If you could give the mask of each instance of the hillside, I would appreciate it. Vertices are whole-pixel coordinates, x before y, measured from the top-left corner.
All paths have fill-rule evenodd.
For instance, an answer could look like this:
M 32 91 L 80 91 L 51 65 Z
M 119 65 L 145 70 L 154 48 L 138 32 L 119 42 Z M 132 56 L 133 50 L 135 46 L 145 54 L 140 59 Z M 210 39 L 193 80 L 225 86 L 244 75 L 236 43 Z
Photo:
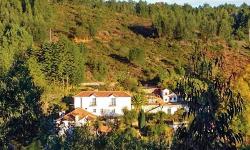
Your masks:
M 56 18 L 55 19 L 52 29 L 54 35 L 64 34 L 77 43 L 83 43 L 88 49 L 88 60 L 95 60 L 100 61 L 108 66 L 108 70 L 107 81 L 116 80 L 117 75 L 129 72 L 129 76 L 136 77 L 141 80 L 145 74 L 145 70 L 153 73 L 157 75 L 157 69 L 163 69 L 166 73 L 168 68 L 171 70 L 185 65 L 193 48 L 192 41 L 186 40 L 176 41 L 178 40 L 171 40 L 164 38 L 155 38 L 151 36 L 154 31 L 152 19 L 134 15 L 115 12 L 107 8 L 97 9 L 99 8 L 90 8 L 85 6 L 68 4 L 64 4 L 62 5 L 54 5 L 57 12 L 56 16 L 61 16 Z M 244 67 L 250 62 L 249 57 L 249 50 L 244 48 L 245 42 L 235 41 L 238 47 L 229 47 L 228 43 L 220 39 L 216 39 L 207 43 L 204 42 L 204 47 L 211 55 L 215 55 L 219 53 L 222 53 L 226 61 L 225 71 L 231 73 L 232 71 L 241 72 Z M 144 49 L 146 53 L 145 60 L 146 60 L 144 64 L 139 66 L 131 64 L 127 58 L 130 49 L 137 48 Z M 88 27 L 85 23 L 93 22 L 97 24 L 96 31 L 96 35 L 92 37 L 89 34 Z M 90 67 L 87 71 L 86 81 L 96 81 L 96 79 L 92 76 Z

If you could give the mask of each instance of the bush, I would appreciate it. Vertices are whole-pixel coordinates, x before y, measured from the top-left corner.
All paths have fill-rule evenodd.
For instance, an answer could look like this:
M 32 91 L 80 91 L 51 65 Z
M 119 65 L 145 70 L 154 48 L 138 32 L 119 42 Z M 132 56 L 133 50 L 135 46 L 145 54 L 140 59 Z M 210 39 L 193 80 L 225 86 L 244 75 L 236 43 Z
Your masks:
M 132 91 L 137 91 L 138 82 L 136 78 L 126 78 L 121 81 L 120 80 L 120 84 L 127 90 Z
M 118 51 L 118 49 L 119 51 L 121 47 L 121 43 L 118 41 L 112 41 L 111 45 L 109 46 L 113 47 L 111 48 Z
M 143 49 L 133 48 L 135 49 L 131 49 L 129 52 L 128 58 L 131 63 L 139 64 L 143 64 L 145 60 L 145 51 Z
M 97 28 L 94 24 L 90 23 L 88 27 L 89 31 L 89 35 L 92 37 L 94 37 L 95 36 L 97 32 Z
M 158 124 L 154 124 L 145 126 L 145 129 L 144 130 L 148 136 L 156 136 L 165 135 L 166 131 L 166 130 L 168 126 L 162 123 Z
M 90 61 L 89 64 L 91 68 L 94 78 L 98 80 L 99 81 L 101 81 L 105 79 L 107 75 L 108 71 L 108 68 L 106 64 L 102 62 L 98 61 Z
M 235 41 L 231 40 L 228 42 L 228 46 L 235 49 L 236 47 L 237 49 L 238 45 Z

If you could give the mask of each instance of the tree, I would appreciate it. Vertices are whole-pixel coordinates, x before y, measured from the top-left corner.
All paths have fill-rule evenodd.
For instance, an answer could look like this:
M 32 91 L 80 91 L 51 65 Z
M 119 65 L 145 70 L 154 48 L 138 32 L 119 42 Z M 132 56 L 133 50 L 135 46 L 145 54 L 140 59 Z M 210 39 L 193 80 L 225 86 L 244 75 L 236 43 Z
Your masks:
M 242 114 L 242 116 L 243 117 L 239 118 L 237 126 L 243 126 L 242 129 L 243 134 L 246 138 L 246 143 L 250 143 L 250 131 L 248 130 L 250 127 L 250 115 L 248 115 L 250 112 L 250 92 L 249 94 L 250 88 L 250 66 L 248 65 L 245 70 L 243 74 L 238 78 L 236 83 L 234 87 L 234 89 L 239 91 L 244 99 L 246 101 L 244 101 L 246 109 L 245 110 Z
M 221 37 L 222 38 L 223 38 L 228 41 L 231 37 L 233 29 L 232 31 L 232 19 L 229 15 L 228 10 L 227 10 L 223 8 L 222 8 L 216 13 L 218 13 L 217 20 L 216 18 L 217 24 L 217 35 Z
M 137 14 L 141 16 L 145 16 L 144 17 L 148 16 L 149 12 L 148 14 L 148 7 L 146 1 L 143 1 L 141 0 L 137 3 L 136 4 L 135 9 Z
M 156 28 L 157 32 L 159 37 L 163 37 L 166 36 L 167 38 L 172 39 L 174 35 L 173 36 L 174 32 L 177 22 L 177 20 L 174 13 L 171 11 L 170 11 L 166 14 L 160 13 L 154 16 L 153 19 L 153 27 Z
M 124 109 L 123 110 L 123 114 L 124 114 L 122 118 L 122 119 L 124 123 L 124 124 L 132 126 L 133 122 L 135 122 L 137 120 L 138 116 L 137 112 L 133 109 L 132 110 Z
M 0 44 L 0 72 L 4 74 L 4 73 L 8 72 L 8 70 L 11 66 L 14 60 L 14 56 L 17 54 L 24 53 L 32 44 L 32 38 L 24 28 L 14 24 L 9 24 L 2 27 L 4 28 L 1 32 L 3 33 L 0 33 L 1 37 Z
M 141 131 L 144 127 L 145 127 L 146 123 L 144 110 L 142 108 L 139 114 L 138 121 L 138 126 Z
M 242 137 L 240 132 L 232 130 L 231 124 L 232 120 L 236 117 L 242 112 L 243 108 L 243 102 L 240 94 L 233 91 L 231 85 L 231 78 L 226 80 L 221 78 L 218 74 L 214 74 L 213 67 L 217 67 L 220 68 L 221 60 L 219 59 L 213 59 L 214 63 L 207 68 L 206 71 L 197 71 L 204 67 L 198 66 L 204 64 L 204 61 L 208 61 L 204 57 L 204 53 L 200 52 L 197 57 L 202 58 L 195 62 L 197 65 L 194 70 L 190 71 L 188 75 L 179 82 L 177 89 L 179 96 L 182 97 L 187 104 L 189 111 L 185 113 L 186 117 L 193 116 L 194 118 L 190 123 L 189 127 L 185 127 L 183 126 L 178 129 L 176 133 L 175 140 L 172 146 L 173 149 L 205 149 L 203 150 L 212 149 L 237 149 L 237 142 L 242 142 Z M 195 79 L 201 80 L 197 87 L 193 85 L 197 85 Z
M 57 81 L 61 82 L 63 85 L 70 84 L 78 84 L 83 80 L 84 74 L 84 65 L 85 63 L 84 58 L 84 54 L 80 47 L 76 45 L 70 41 L 65 37 L 61 37 L 60 41 L 56 43 L 44 43 L 38 51 L 34 50 L 33 55 L 35 56 L 42 67 L 42 70 L 45 75 L 47 80 L 56 82 Z
M 186 35 L 186 30 L 187 30 L 183 20 L 180 18 L 175 27 L 174 32 L 174 38 L 177 39 L 184 39 Z
M 217 24 L 216 21 L 206 17 L 204 17 L 202 22 L 200 25 L 200 29 L 201 35 L 205 40 L 207 40 L 213 37 L 216 33 L 216 28 Z
M 129 52 L 128 58 L 130 62 L 134 62 L 136 64 L 143 64 L 145 60 L 145 51 L 143 49 L 135 48 L 133 50 L 132 48 Z
M 142 93 L 138 93 L 140 94 L 135 94 L 132 98 L 132 104 L 138 112 L 139 108 L 140 110 L 142 106 L 147 103 L 147 99 L 145 97 Z
M 5 76 L 1 78 L 0 91 L 0 112 L 1 116 L 0 117 L 0 134 L 1 132 L 0 141 L 0 147 L 5 148 L 12 140 L 20 144 L 25 146 L 30 144 L 33 140 L 39 133 L 39 121 L 42 114 L 40 99 L 41 93 L 42 95 L 42 90 L 34 84 L 26 63 L 24 60 L 27 59 L 20 55 L 13 63 L 13 64 L 9 71 Z
M 95 149 L 95 136 L 92 134 L 87 126 L 83 127 L 75 127 L 72 134 L 68 134 L 63 147 L 68 150 L 75 149 L 80 149 L 84 150 Z

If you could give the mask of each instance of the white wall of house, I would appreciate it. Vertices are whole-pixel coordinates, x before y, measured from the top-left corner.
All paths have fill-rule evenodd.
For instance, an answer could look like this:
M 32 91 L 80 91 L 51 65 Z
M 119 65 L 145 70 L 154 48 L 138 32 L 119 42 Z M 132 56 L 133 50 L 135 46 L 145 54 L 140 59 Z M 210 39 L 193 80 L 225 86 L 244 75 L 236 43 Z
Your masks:
M 77 121 L 76 119 L 75 124 L 77 126 L 82 126 L 86 124 L 87 122 L 86 118 L 83 118 Z
M 176 94 L 175 93 L 171 93 L 170 90 L 166 89 L 165 89 L 161 91 L 161 95 L 163 100 L 165 101 L 163 102 L 177 102 L 177 98 L 178 98 Z
M 170 90 L 166 89 L 163 89 L 161 92 L 161 96 L 163 97 L 165 95 L 169 95 L 170 94 Z
M 89 112 L 95 115 L 100 116 L 110 116 L 123 115 L 122 109 L 127 108 L 129 111 L 131 108 L 131 97 L 115 97 L 112 95 L 108 97 L 97 97 L 93 95 L 89 96 L 91 97 L 74 97 L 74 107 L 76 108 L 80 108 L 84 109 Z M 115 99 L 115 105 L 113 104 L 112 106 L 112 99 Z M 95 98 L 96 100 L 96 104 L 93 105 L 93 102 Z
M 173 105 L 167 105 L 167 104 L 163 106 L 153 105 L 147 105 L 143 106 L 144 111 L 149 111 L 151 113 L 156 113 L 160 111 L 162 111 L 166 113 L 167 114 L 171 114 L 173 115 L 178 109 L 183 108 L 183 106 L 179 104 Z

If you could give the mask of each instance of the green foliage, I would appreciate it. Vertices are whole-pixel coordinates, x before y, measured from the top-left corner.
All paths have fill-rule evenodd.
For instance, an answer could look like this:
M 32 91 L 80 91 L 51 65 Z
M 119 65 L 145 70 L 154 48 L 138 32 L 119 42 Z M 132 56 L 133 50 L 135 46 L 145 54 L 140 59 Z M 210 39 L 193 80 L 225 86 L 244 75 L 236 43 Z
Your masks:
M 160 111 L 156 113 L 148 113 L 146 116 L 146 118 L 147 122 L 154 123 L 164 123 L 164 121 L 168 121 L 174 118 L 170 115 L 165 113 L 166 112 Z
M 95 139 L 94 135 L 91 134 L 89 128 L 87 127 L 77 127 L 79 128 L 74 128 L 73 133 L 72 135 L 68 135 L 66 139 L 64 144 L 64 148 L 68 150 L 73 149 L 80 149 L 85 150 L 94 149 L 94 143 Z
M 244 113 L 243 111 L 241 118 L 240 116 L 237 121 L 236 123 L 235 121 L 236 126 L 241 126 L 241 129 L 244 135 L 247 137 L 246 142 L 249 143 L 250 131 L 248 130 L 250 127 L 250 116 L 248 115 L 250 111 L 250 92 L 249 94 L 250 88 L 250 66 L 247 66 L 244 73 L 239 77 L 237 81 L 235 86 L 235 90 L 239 91 L 244 99 L 245 107 Z M 237 127 L 236 128 L 237 130 Z
M 117 72 L 126 72 L 124 77 L 119 81 L 125 90 L 136 91 L 139 84 L 137 78 L 141 76 L 141 64 L 144 69 L 145 81 L 174 89 L 177 85 L 175 81 L 185 75 L 200 75 L 196 77 L 189 77 L 190 82 L 184 91 L 193 97 L 194 92 L 203 94 L 194 96 L 202 102 L 191 103 L 203 113 L 206 109 L 214 108 L 210 113 L 201 114 L 197 111 L 191 111 L 197 116 L 202 116 L 193 119 L 192 126 L 186 130 L 187 135 L 195 136 L 200 132 L 202 127 L 212 127 L 204 122 L 211 117 L 216 123 L 216 129 L 210 130 L 206 136 L 201 136 L 203 141 L 211 140 L 213 146 L 217 144 L 214 139 L 221 139 L 216 135 L 211 137 L 214 132 L 224 128 L 228 129 L 225 133 L 234 135 L 240 139 L 235 133 L 240 129 L 244 132 L 244 135 L 248 135 L 249 108 L 247 104 L 244 116 L 234 117 L 230 116 L 225 120 L 218 118 L 223 116 L 221 112 L 227 112 L 227 108 L 218 109 L 212 104 L 229 106 L 224 103 L 218 103 L 216 84 L 222 85 L 220 81 L 216 82 L 206 78 L 214 75 L 213 64 L 207 60 L 197 63 L 198 59 L 203 59 L 203 55 L 195 56 L 189 60 L 185 56 L 190 53 L 191 42 L 194 38 L 208 40 L 207 44 L 214 45 L 209 48 L 216 51 L 221 51 L 224 45 L 215 44 L 214 40 L 227 40 L 230 48 L 236 48 L 230 40 L 248 40 L 250 20 L 249 6 L 245 4 L 238 7 L 231 5 L 222 5 L 214 8 L 207 5 L 194 8 L 188 5 L 148 4 L 142 1 L 136 2 L 131 1 L 71 0 L 0 0 L 0 7 L 0 89 L 1 98 L 0 105 L 0 147 L 4 149 L 9 143 L 20 146 L 14 148 L 20 149 L 24 146 L 30 148 L 42 145 L 47 149 L 78 149 L 78 145 L 82 149 L 168 149 L 167 145 L 162 138 L 156 140 L 145 137 L 139 138 L 135 128 L 130 128 L 103 136 L 98 137 L 91 134 L 80 135 L 81 131 L 74 137 L 68 137 L 69 142 L 64 143 L 55 133 L 48 129 L 53 129 L 52 121 L 56 118 L 41 117 L 40 102 L 41 87 L 47 90 L 41 97 L 52 103 L 62 103 L 60 97 L 64 95 L 64 86 L 79 84 L 84 78 L 84 61 L 88 58 L 91 71 L 96 80 L 105 80 L 110 74 L 115 79 Z M 151 129 L 149 131 L 159 136 L 168 130 L 163 121 L 173 118 L 161 112 L 154 115 L 153 119 L 149 120 Z M 147 38 L 132 33 L 128 27 L 136 24 L 142 25 L 142 34 L 153 31 L 151 36 L 157 39 Z M 249 94 L 248 77 L 243 76 L 239 81 L 239 89 L 246 100 Z M 127 63 L 127 58 L 119 57 L 120 62 L 108 57 L 104 60 L 96 60 L 97 56 L 108 56 L 115 53 L 119 56 L 125 56 L 130 50 L 128 58 L 134 65 Z M 122 119 L 126 125 L 130 125 L 138 119 L 133 111 Z M 86 46 L 82 44 L 77 45 L 70 41 L 76 37 L 86 42 Z M 187 145 L 192 147 L 195 142 L 192 137 L 185 137 L 177 142 L 181 142 L 191 138 Z M 52 43 L 45 43 L 49 36 L 49 28 L 52 28 Z M 79 137 L 84 140 L 83 144 L 79 141 L 71 140 Z M 27 61 L 19 59 L 20 54 L 26 56 Z M 94 40 L 85 40 L 86 36 L 96 37 Z M 210 95 L 214 96 L 212 101 L 206 101 Z M 247 57 L 243 48 L 241 57 Z M 127 72 L 131 72 L 134 77 L 128 77 Z M 87 47 L 90 49 L 88 57 L 86 57 Z M 238 109 L 232 109 L 236 115 Z M 241 42 L 236 41 L 241 49 Z M 191 61 L 190 65 L 182 62 Z M 165 43 L 175 43 L 169 46 Z M 62 33 L 66 37 L 60 37 Z M 55 88 L 55 84 L 61 86 Z M 220 123 L 224 126 L 219 128 Z M 142 104 L 140 99 L 138 105 Z M 129 50 L 132 47 L 138 48 Z M 175 60 L 180 60 L 181 64 Z M 180 116 L 181 112 L 175 116 Z M 38 128 L 43 125 L 43 129 Z
M 147 99 L 145 97 L 142 93 L 137 93 L 139 94 L 134 94 L 134 96 L 132 98 L 132 104 L 135 108 L 137 110 L 141 109 L 141 107 L 147 103 Z
M 143 49 L 135 48 L 133 50 L 132 48 L 129 52 L 128 58 L 130 62 L 132 62 L 136 64 L 143 64 L 145 60 L 145 51 Z
M 148 9 L 146 1 L 143 1 L 141 0 L 136 4 L 135 9 L 137 14 L 143 16 L 148 16 Z
M 0 125 L 1 140 L 0 141 L 0 147 L 5 147 L 9 144 L 11 140 L 13 140 L 22 145 L 26 145 L 30 144 L 33 140 L 39 133 L 39 126 L 38 122 L 42 114 L 40 101 L 40 97 L 42 93 L 41 89 L 34 84 L 26 63 L 21 55 L 21 58 L 16 59 L 13 64 L 9 71 L 5 76 L 1 78 L 0 95 L 1 95 L 0 106 L 0 111 L 1 115 L 0 120 L 1 120 Z
M 155 124 L 155 125 L 153 124 L 145 126 L 145 129 L 144 129 L 147 135 L 150 136 L 158 136 L 167 135 L 165 134 L 167 129 L 167 125 L 163 124 L 165 123 L 161 123 L 159 124 Z
M 146 124 L 145 114 L 143 109 L 141 109 L 141 110 L 138 117 L 138 126 L 141 131 L 145 126 Z
M 137 79 L 135 78 L 127 78 L 119 80 L 120 84 L 127 90 L 132 91 L 137 91 L 138 83 Z
M 234 93 L 232 89 L 230 79 L 226 80 L 222 78 L 218 75 L 212 73 L 213 68 L 219 64 L 218 59 L 210 62 L 204 57 L 202 59 L 203 52 L 196 54 L 195 53 L 195 57 L 200 58 L 193 62 L 195 66 L 187 76 L 187 77 L 182 79 L 178 85 L 177 90 L 180 94 L 187 104 L 189 111 L 185 113 L 186 117 L 194 116 L 194 119 L 190 123 L 189 127 L 182 127 L 177 130 L 175 143 L 173 143 L 173 149 L 180 149 L 184 148 L 193 149 L 220 149 L 224 148 L 231 149 L 236 149 L 238 143 L 242 143 L 242 135 L 239 130 L 233 131 L 231 124 L 233 119 L 238 116 L 242 112 L 243 108 L 243 99 L 239 93 Z M 195 86 L 196 82 L 197 81 L 193 79 L 198 79 L 204 84 L 198 84 L 198 86 Z M 206 67 L 203 65 L 208 63 L 212 65 Z M 206 139 L 209 139 L 210 143 L 207 143 Z M 205 89 L 203 85 L 207 85 Z M 194 55 L 192 53 L 192 58 Z
M 153 24 L 154 26 L 157 30 L 158 36 L 162 37 L 163 36 L 167 36 L 169 38 L 173 38 L 174 36 L 174 35 L 173 31 L 175 30 L 176 22 L 177 22 L 175 17 L 172 11 L 170 11 L 167 15 L 159 14 L 153 17 Z
M 57 81 L 62 82 L 68 84 L 78 84 L 83 80 L 84 62 L 84 55 L 79 47 L 71 42 L 67 39 L 66 38 L 62 38 L 58 43 L 47 43 L 43 44 L 40 50 L 34 52 L 34 55 L 38 58 L 38 62 L 42 65 L 42 70 L 48 80 L 53 81 Z
M 0 33 L 1 37 L 0 42 L 0 72 L 3 73 L 7 72 L 8 70 L 11 66 L 14 60 L 14 56 L 17 54 L 24 53 L 24 51 L 32 45 L 32 38 L 25 29 L 14 24 L 13 25 L 9 24 L 4 26 L 3 25 L 3 29 Z
M 129 111 L 130 110 L 124 109 L 123 110 L 123 114 L 124 114 L 122 118 L 122 119 L 124 123 L 124 124 L 132 126 L 133 122 L 135 122 L 137 120 L 138 116 L 137 111 L 133 109 Z
M 108 66 L 104 63 L 100 61 L 96 60 L 91 60 L 89 63 L 89 65 L 92 70 L 93 74 L 96 80 L 97 79 L 99 81 L 101 81 L 105 79 L 107 75 L 108 71 Z
M 30 57 L 27 62 L 30 73 L 30 75 L 31 75 L 36 86 L 45 88 L 46 87 L 48 83 L 47 83 L 45 75 L 43 74 L 41 65 L 38 63 L 35 57 Z
M 88 27 L 89 31 L 89 35 L 92 37 L 94 37 L 96 35 L 97 31 L 96 26 L 94 24 L 90 23 Z

